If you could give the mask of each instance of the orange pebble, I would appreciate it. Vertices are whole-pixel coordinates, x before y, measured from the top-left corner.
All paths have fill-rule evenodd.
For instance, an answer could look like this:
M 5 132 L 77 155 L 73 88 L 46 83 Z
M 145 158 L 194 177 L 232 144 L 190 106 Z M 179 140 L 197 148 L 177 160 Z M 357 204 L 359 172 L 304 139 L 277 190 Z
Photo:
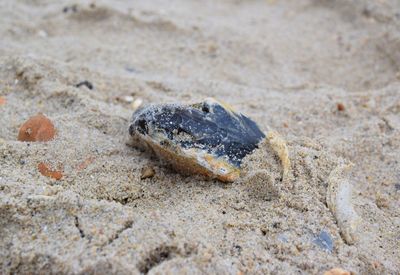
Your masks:
M 340 111 L 344 111 L 345 109 L 345 107 L 343 103 L 337 103 L 337 110 Z
M 323 273 L 325 275 L 351 275 L 351 273 L 347 271 L 340 268 L 334 268 L 330 270 Z
M 0 106 L 3 105 L 7 104 L 6 103 L 6 99 L 5 98 L 0 96 Z
M 18 138 L 19 141 L 48 141 L 54 138 L 55 134 L 55 129 L 53 124 L 47 117 L 40 113 L 32 117 L 21 126 L 19 131 Z
M 47 177 L 53 178 L 57 180 L 60 180 L 62 177 L 63 176 L 61 171 L 53 170 L 50 169 L 46 163 L 42 162 L 38 164 L 38 169 L 41 174 Z

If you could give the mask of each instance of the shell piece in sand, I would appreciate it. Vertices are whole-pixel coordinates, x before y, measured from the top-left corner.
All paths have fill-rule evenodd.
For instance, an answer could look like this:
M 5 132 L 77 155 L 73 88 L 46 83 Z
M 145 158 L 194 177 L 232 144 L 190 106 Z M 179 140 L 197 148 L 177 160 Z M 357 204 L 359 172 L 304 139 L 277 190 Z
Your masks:
M 285 181 L 287 179 L 290 169 L 291 166 L 290 161 L 288 148 L 285 140 L 275 131 L 270 130 L 267 134 L 267 138 L 272 148 L 276 153 L 281 161 L 281 162 L 283 169 L 283 173 L 282 177 Z
M 216 178 L 224 182 L 230 182 L 236 180 L 240 174 L 240 166 L 243 158 L 257 148 L 258 144 L 265 136 L 254 121 L 243 115 L 234 111 L 227 105 L 210 98 L 200 103 L 191 105 L 173 104 L 151 105 L 135 112 L 129 130 L 131 136 L 138 139 L 148 145 L 158 156 L 171 164 L 177 171 L 187 174 L 200 174 L 210 178 Z
M 351 186 L 348 180 L 344 174 L 350 169 L 351 165 L 347 164 L 340 164 L 331 172 L 328 181 L 328 187 L 326 201 L 329 208 L 335 217 L 337 221 L 340 232 L 344 240 L 348 244 L 353 244 L 356 240 L 357 228 L 361 221 L 361 219 L 354 209 L 351 198 Z

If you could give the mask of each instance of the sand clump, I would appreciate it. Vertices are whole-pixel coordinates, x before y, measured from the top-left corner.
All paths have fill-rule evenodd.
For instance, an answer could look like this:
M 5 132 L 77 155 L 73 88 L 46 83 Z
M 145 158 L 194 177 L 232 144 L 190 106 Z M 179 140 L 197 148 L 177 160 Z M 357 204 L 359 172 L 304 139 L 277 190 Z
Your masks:
M 42 1 L 17 1 L 12 5 L 0 3 L 0 172 L 0 273 L 125 274 L 187 273 L 194 274 L 322 274 L 337 267 L 353 274 L 395 274 L 400 268 L 399 210 L 400 194 L 398 164 L 400 160 L 399 28 L 398 15 L 400 7 L 397 1 L 313 1 L 238 1 L 198 2 L 194 1 L 146 2 L 85 1 L 75 4 L 65 0 L 56 2 Z M 237 182 L 227 184 L 194 176 L 184 176 L 170 169 L 150 154 L 131 145 L 128 129 L 133 110 L 142 104 L 178 102 L 188 104 L 200 101 L 211 96 L 228 103 L 254 120 L 266 134 L 273 129 L 287 145 L 279 150 L 266 140 L 244 161 L 242 177 Z M 20 126 L 39 112 L 51 120 L 58 134 L 46 142 L 18 141 Z M 144 167 L 154 168 L 154 176 L 141 179 Z M 58 170 L 63 177 L 52 178 Z M 351 170 L 342 169 L 352 162 Z

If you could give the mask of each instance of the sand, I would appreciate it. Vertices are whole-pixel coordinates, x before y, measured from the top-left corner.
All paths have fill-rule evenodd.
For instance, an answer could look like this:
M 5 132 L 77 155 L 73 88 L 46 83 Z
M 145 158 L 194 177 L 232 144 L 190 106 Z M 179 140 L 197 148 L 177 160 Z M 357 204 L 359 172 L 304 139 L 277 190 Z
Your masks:
M 400 269 L 400 6 L 397 0 L 375 1 L 358 0 L 246 1 L 232 0 L 210 1 L 73 1 L 20 0 L 0 2 L 0 273 L 128 274 L 150 273 L 225 274 L 320 274 L 336 266 L 357 274 L 397 274 Z M 287 144 L 290 166 L 284 178 L 282 162 L 270 142 L 266 141 L 244 162 L 242 179 L 228 184 L 180 175 L 132 144 L 127 130 L 133 110 L 131 101 L 143 100 L 143 104 L 175 102 L 194 103 L 211 96 L 226 102 L 255 120 L 265 132 L 276 131 Z M 19 127 L 32 116 L 41 112 L 55 124 L 57 138 L 48 142 L 22 142 L 17 140 Z M 58 180 L 42 175 L 37 168 L 42 161 L 52 169 L 62 171 L 62 178 Z M 142 179 L 142 169 L 154 169 L 155 175 Z

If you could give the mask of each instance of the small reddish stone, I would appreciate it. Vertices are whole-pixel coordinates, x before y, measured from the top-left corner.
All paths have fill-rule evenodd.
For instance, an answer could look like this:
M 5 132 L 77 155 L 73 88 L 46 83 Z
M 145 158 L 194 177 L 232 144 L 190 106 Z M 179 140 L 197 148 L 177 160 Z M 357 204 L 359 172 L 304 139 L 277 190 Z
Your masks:
M 76 168 L 77 168 L 78 171 L 80 171 L 84 169 L 94 161 L 95 159 L 95 158 L 91 156 L 85 159 L 85 160 L 78 164 Z
M 344 111 L 345 109 L 345 108 L 344 104 L 340 103 L 337 103 L 337 110 L 340 111 Z
M 34 141 L 48 141 L 53 139 L 55 135 L 55 129 L 53 124 L 47 117 L 40 113 L 32 117 L 21 126 L 19 131 L 18 138 L 19 141 L 27 141 L 25 142 Z
M 57 180 L 60 180 L 63 176 L 61 171 L 55 170 L 50 169 L 46 163 L 42 162 L 38 164 L 38 169 L 41 174 L 47 177 L 53 178 Z
M 6 99 L 5 98 L 0 96 L 0 106 L 3 105 L 7 104 L 6 103 Z

